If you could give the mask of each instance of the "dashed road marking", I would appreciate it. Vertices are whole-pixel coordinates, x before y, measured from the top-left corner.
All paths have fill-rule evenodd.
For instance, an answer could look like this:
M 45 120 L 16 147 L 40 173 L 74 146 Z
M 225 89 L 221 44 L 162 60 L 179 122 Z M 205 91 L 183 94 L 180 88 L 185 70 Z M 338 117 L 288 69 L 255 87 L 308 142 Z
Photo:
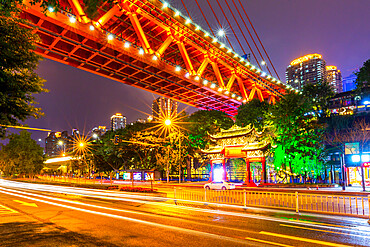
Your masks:
M 282 244 L 274 242 L 264 240 L 258 239 L 247 237 L 245 239 L 254 241 L 259 242 L 265 243 L 273 245 L 281 246 L 286 247 L 292 247 L 294 246 Z
M 19 213 L 19 212 L 7 207 L 3 205 L 0 205 L 0 215 L 5 215 L 10 214 Z
M 298 237 L 287 235 L 280 234 L 269 232 L 261 231 L 260 234 L 269 235 L 275 237 L 283 238 L 300 241 L 308 242 L 310 243 L 323 245 L 337 247 L 349 247 L 348 245 L 340 244 L 329 242 L 317 240 L 300 237 Z

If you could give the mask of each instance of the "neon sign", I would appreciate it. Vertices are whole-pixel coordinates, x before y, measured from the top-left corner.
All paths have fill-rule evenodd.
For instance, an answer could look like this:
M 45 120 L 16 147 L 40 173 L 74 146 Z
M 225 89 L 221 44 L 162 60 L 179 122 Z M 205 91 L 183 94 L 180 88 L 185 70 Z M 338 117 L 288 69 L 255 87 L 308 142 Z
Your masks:
M 145 172 L 145 180 L 154 180 L 154 173 L 152 172 Z
M 142 173 L 140 172 L 134 172 L 133 175 L 133 179 L 136 180 L 142 180 Z
M 127 173 L 123 173 L 123 179 L 126 180 L 130 180 L 131 178 L 131 173 L 125 172 Z

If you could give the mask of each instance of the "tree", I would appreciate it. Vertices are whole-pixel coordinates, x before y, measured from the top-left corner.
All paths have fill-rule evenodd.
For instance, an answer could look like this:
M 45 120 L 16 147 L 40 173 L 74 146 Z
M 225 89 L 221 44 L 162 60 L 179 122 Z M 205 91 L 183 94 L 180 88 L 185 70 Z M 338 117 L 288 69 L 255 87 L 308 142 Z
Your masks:
M 126 128 L 113 131 L 109 131 L 103 136 L 101 140 L 94 143 L 93 146 L 94 161 L 96 168 L 100 171 L 111 171 L 121 169 L 146 169 L 161 168 L 156 159 L 157 155 L 162 153 L 162 147 L 165 139 L 159 137 L 159 135 L 153 131 L 148 130 L 154 126 L 150 123 L 135 123 L 132 125 L 128 125 Z
M 370 120 L 365 117 L 360 117 L 355 119 L 353 123 L 345 129 L 341 129 L 337 128 L 330 132 L 326 132 L 325 139 L 326 143 L 340 151 L 342 153 L 344 153 L 345 143 L 359 142 L 360 150 L 365 150 L 369 149 L 370 143 Z
M 217 133 L 222 129 L 227 129 L 231 127 L 234 123 L 232 119 L 229 116 L 222 112 L 213 110 L 209 111 L 205 110 L 201 110 L 196 112 L 189 116 L 187 120 L 189 124 L 188 129 L 188 134 L 193 146 L 197 146 L 199 148 L 204 148 L 209 143 L 209 139 L 208 134 L 213 134 Z
M 370 59 L 366 61 L 365 61 L 362 67 L 358 71 L 354 73 L 357 77 L 356 82 L 356 86 L 358 90 L 359 90 L 365 87 L 370 87 Z
M 48 91 L 43 88 L 44 80 L 39 77 L 35 71 L 41 57 L 33 52 L 35 48 L 35 43 L 38 39 L 37 35 L 33 34 L 32 30 L 23 28 L 20 25 L 25 23 L 25 21 L 17 17 L 15 4 L 19 3 L 19 1 L 6 2 L 0 9 L 0 82 L 1 86 L 0 97 L 0 137 L 5 136 L 5 130 L 4 125 L 16 125 L 30 117 L 38 118 L 43 114 L 40 108 L 35 107 L 36 102 L 33 95 L 39 93 Z
M 329 99 L 333 97 L 334 96 L 334 92 L 332 87 L 329 83 L 324 80 L 320 81 L 316 82 L 318 83 L 309 83 L 305 85 L 304 86 L 302 91 L 303 97 L 310 101 L 311 106 L 312 104 L 313 110 L 319 118 L 324 118 L 322 117 L 330 116 L 330 112 L 328 110 L 329 103 Z
M 305 175 L 313 171 L 317 174 L 321 172 L 324 158 L 323 143 L 324 125 L 319 123 L 313 109 L 312 101 L 302 95 L 291 92 L 285 95 L 276 105 L 271 108 L 271 113 L 269 116 L 273 130 L 274 136 L 272 136 L 272 140 L 274 155 L 274 161 L 275 169 L 289 170 L 293 174 L 298 174 Z
M 261 101 L 258 99 L 252 99 L 252 100 L 246 103 L 241 105 L 238 109 L 238 113 L 235 118 L 236 118 L 236 122 L 235 120 L 236 125 L 243 127 L 244 126 L 250 125 L 254 127 L 259 131 L 263 129 L 266 125 L 265 119 L 266 121 L 266 115 L 269 109 L 269 104 L 265 101 Z
M 12 134 L 8 136 L 9 142 L 6 146 L 3 145 L 0 152 L 0 156 L 3 162 L 0 163 L 0 168 L 3 173 L 7 176 L 18 175 L 25 175 L 32 176 L 38 173 L 42 170 L 44 158 L 43 153 L 43 148 L 39 146 L 35 140 L 31 139 L 31 134 L 26 131 L 22 131 L 18 134 Z

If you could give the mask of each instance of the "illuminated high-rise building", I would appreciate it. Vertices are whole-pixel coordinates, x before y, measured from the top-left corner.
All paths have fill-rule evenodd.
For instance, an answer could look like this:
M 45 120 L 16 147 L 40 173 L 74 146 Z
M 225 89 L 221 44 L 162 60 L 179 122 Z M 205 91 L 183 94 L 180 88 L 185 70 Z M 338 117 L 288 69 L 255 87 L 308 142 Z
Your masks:
M 293 60 L 287 68 L 286 71 L 286 83 L 299 90 L 303 89 L 303 86 L 309 83 L 316 83 L 323 80 L 326 80 L 326 62 L 322 59 L 322 55 L 318 54 L 308 54 Z
M 326 79 L 329 84 L 330 85 L 331 85 L 335 93 L 339 93 L 343 92 L 342 76 L 340 70 L 338 70 L 336 66 L 326 66 Z
M 124 116 L 120 113 L 117 113 L 111 117 L 111 128 L 113 131 L 118 129 L 125 128 L 126 126 L 126 117 Z
M 154 120 L 158 120 L 160 118 L 172 117 L 177 115 L 178 108 L 177 103 L 171 99 L 163 97 L 160 97 L 153 101 L 152 108 L 152 118 L 153 116 Z

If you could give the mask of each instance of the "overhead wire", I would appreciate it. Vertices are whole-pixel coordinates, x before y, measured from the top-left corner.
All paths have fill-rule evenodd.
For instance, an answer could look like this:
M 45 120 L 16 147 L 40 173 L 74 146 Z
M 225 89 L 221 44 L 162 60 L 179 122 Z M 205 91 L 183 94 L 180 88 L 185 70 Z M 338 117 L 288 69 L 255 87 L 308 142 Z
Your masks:
M 235 32 L 227 17 L 222 8 L 219 2 L 219 0 L 217 0 L 217 2 L 226 20 L 232 31 L 240 46 L 243 52 L 244 55 L 246 53 L 244 49 L 239 40 L 239 39 L 235 33 Z M 226 37 L 226 34 L 225 35 Z
M 215 35 L 209 23 L 202 10 L 197 0 L 195 0 L 197 4 L 197 5 L 201 12 L 203 17 L 207 24 L 210 30 L 214 37 Z
M 244 33 L 240 27 L 238 22 L 233 13 L 231 9 L 226 1 L 227 0 L 224 0 L 228 7 L 230 11 L 242 34 L 250 50 L 251 51 L 254 58 L 258 64 L 259 67 L 261 68 L 259 64 L 255 54 L 249 43 L 244 34 Z M 230 23 L 220 4 L 218 0 L 217 1 L 217 2 L 219 6 L 222 11 L 222 12 L 227 20 L 235 36 L 239 43 L 240 44 L 239 40 L 237 36 L 234 31 L 234 30 L 230 24 Z M 245 54 L 244 50 L 243 51 Z
M 252 28 L 254 33 L 257 37 L 258 41 L 262 48 L 277 77 L 280 78 L 266 50 L 262 43 L 262 42 L 253 25 L 245 9 L 240 0 L 237 0 L 242 8 L 244 13 L 247 18 L 249 23 Z M 236 17 L 235 16 L 233 11 L 227 1 L 228 0 L 224 0 L 232 16 L 243 36 L 243 37 L 249 48 L 260 69 L 262 70 L 261 65 L 249 43 Z M 233 4 L 236 9 L 254 44 L 262 60 L 265 61 L 264 57 L 261 52 L 253 36 L 237 6 L 234 0 L 232 0 Z M 231 24 L 220 3 L 219 0 L 216 0 L 218 5 L 220 8 L 238 43 L 244 54 L 246 53 L 242 45 Z M 216 37 L 215 33 L 211 27 L 209 22 L 197 0 L 195 0 L 196 3 L 213 36 Z M 208 0 L 207 1 L 208 5 L 210 8 L 219 26 L 222 28 L 222 26 L 212 6 Z M 184 7 L 190 19 L 192 19 L 188 10 L 183 0 L 181 0 L 182 4 Z M 226 33 L 225 32 L 225 36 L 231 48 L 234 49 Z M 266 63 L 266 67 L 269 73 L 272 74 L 268 65 Z
M 247 25 L 244 20 L 244 19 L 240 13 L 238 7 L 236 5 L 234 0 L 232 0 L 235 7 L 239 15 L 243 22 L 246 29 L 247 29 L 248 33 L 252 40 L 262 60 L 264 60 L 264 59 L 254 39 Z M 261 68 L 260 63 L 257 59 L 256 61 L 257 63 L 260 68 Z M 266 66 L 270 74 L 271 74 L 271 72 L 268 67 L 269 66 Z
M 224 0 L 227 6 L 235 21 L 244 38 L 248 45 L 250 47 L 249 43 L 246 37 L 245 36 L 244 32 L 241 28 L 239 24 L 239 22 L 236 18 L 233 11 L 232 10 L 226 0 Z M 257 60 L 252 48 L 250 48 L 253 55 L 256 60 L 257 63 L 260 69 L 262 69 L 260 65 L 261 65 L 258 60 Z M 254 43 L 257 49 L 259 54 L 262 59 L 263 61 L 264 59 L 259 49 L 258 48 L 255 43 Z M 266 66 L 267 69 L 270 74 L 272 74 L 268 66 Z M 248 31 L 248 27 L 246 25 L 246 27 Z M 251 37 L 253 41 L 254 42 L 253 37 Z M 241 18 L 243 19 L 242 16 Z
M 238 0 L 238 1 L 242 8 L 244 13 L 246 16 L 251 26 L 263 49 L 271 65 L 272 66 L 275 73 L 279 80 L 280 80 L 280 78 L 271 60 L 262 43 L 251 21 L 245 9 L 240 0 Z M 240 14 L 238 8 L 237 8 L 235 3 L 234 0 L 232 0 L 236 8 L 246 27 L 247 27 L 244 21 L 244 20 Z M 255 42 L 251 34 L 250 35 L 252 38 L 253 42 Z M 250 34 L 248 27 L 247 29 Z
M 207 2 L 209 6 L 212 11 L 212 12 L 218 23 L 221 28 L 221 24 L 211 5 L 209 2 L 209 0 L 207 0 Z M 234 49 L 229 39 L 225 33 L 225 36 L 231 48 L 234 50 Z M 241 47 L 243 50 L 242 46 Z M 239 44 L 240 46 L 240 43 Z
M 192 17 L 191 17 L 189 12 L 186 6 L 183 1 L 184 0 L 181 0 L 182 4 L 184 7 L 190 19 L 193 21 Z

